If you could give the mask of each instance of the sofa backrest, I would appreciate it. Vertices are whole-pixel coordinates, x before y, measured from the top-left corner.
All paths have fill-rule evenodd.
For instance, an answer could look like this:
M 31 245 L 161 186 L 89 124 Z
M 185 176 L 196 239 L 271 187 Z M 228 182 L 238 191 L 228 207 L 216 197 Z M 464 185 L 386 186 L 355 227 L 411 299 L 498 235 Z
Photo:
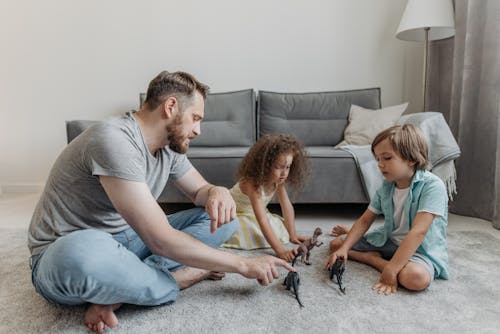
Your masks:
M 195 147 L 200 147 L 205 146 L 209 147 L 230 146 L 250 146 L 256 141 L 256 106 L 255 93 L 253 89 L 249 89 L 234 92 L 216 93 L 208 94 L 205 104 L 204 119 L 201 125 L 201 134 L 191 141 L 190 146 Z M 71 142 L 78 135 L 98 121 L 82 120 L 72 120 L 66 122 L 67 143 Z
M 195 147 L 207 146 L 209 147 L 232 146 L 250 146 L 256 141 L 256 106 L 255 93 L 253 89 L 248 89 L 239 91 L 208 94 L 205 104 L 204 118 L 201 124 L 201 134 L 191 141 L 190 146 Z
M 258 129 L 259 135 L 285 133 L 294 135 L 304 142 L 305 146 L 325 146 L 336 145 L 343 139 L 344 131 L 348 123 L 349 112 L 352 104 L 371 109 L 380 109 L 381 105 L 380 94 L 380 88 L 370 88 L 366 89 L 331 92 L 303 93 L 280 93 L 265 91 L 259 91 L 258 98 Z

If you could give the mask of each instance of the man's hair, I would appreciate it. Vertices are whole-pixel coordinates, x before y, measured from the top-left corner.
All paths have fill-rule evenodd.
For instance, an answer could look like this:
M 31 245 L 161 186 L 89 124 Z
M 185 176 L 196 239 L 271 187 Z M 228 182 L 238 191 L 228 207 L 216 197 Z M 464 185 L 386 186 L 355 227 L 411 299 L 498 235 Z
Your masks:
M 191 102 L 195 95 L 196 90 L 206 99 L 209 90 L 208 86 L 200 82 L 192 75 L 188 73 L 179 71 L 175 72 L 161 71 L 149 84 L 144 103 L 148 109 L 153 110 L 157 108 L 161 104 L 170 97 L 174 97 L 178 100 L 180 109 L 181 111 L 185 110 L 186 106 Z
M 420 129 L 410 124 L 404 125 L 396 125 L 384 130 L 377 135 L 373 141 L 371 147 L 372 153 L 374 153 L 374 148 L 383 140 L 388 139 L 394 151 L 403 159 L 407 161 L 415 162 L 415 169 L 426 169 L 428 166 L 428 145 L 424 135 Z
M 240 163 L 237 176 L 239 180 L 243 179 L 251 182 L 252 185 L 256 187 L 267 183 L 271 176 L 271 170 L 276 161 L 281 154 L 291 154 L 293 159 L 288 177 L 286 183 L 292 186 L 293 190 L 297 191 L 302 188 L 304 180 L 308 173 L 309 166 L 303 143 L 299 141 L 295 136 L 281 134 L 279 135 L 266 135 L 262 137 L 251 147 L 249 151 Z

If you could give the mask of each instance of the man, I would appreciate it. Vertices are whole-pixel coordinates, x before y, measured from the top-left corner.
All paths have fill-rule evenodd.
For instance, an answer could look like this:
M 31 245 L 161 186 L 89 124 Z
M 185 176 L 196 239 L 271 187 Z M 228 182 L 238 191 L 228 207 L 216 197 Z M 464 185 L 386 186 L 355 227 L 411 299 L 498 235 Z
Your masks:
M 114 312 L 123 303 L 142 305 L 156 305 L 174 302 L 179 291 L 205 278 L 221 279 L 225 272 L 236 272 L 248 278 L 256 278 L 261 285 L 267 285 L 278 277 L 277 265 L 293 271 L 289 263 L 273 257 L 244 258 L 216 249 L 234 233 L 238 223 L 235 217 L 235 204 L 227 189 L 209 184 L 190 163 L 184 154 L 188 149 L 190 140 L 200 133 L 200 123 L 204 115 L 204 101 L 209 88 L 187 73 L 181 72 L 161 72 L 149 85 L 145 102 L 139 112 L 91 127 L 70 143 L 61 154 L 53 166 L 43 193 L 34 213 L 29 230 L 28 243 L 31 252 L 32 278 L 36 290 L 50 302 L 66 305 L 90 304 L 85 315 L 85 322 L 89 329 L 102 333 L 106 327 L 117 327 L 118 321 Z M 156 201 L 170 176 L 178 187 L 198 206 L 205 206 L 166 216 Z

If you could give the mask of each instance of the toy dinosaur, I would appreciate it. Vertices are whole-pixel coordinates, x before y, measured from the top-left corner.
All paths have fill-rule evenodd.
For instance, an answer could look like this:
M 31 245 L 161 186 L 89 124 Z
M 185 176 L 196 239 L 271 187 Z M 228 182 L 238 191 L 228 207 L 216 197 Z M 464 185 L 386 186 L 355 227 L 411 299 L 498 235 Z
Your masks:
M 332 281 L 335 275 L 336 281 L 336 282 L 339 286 L 340 291 L 345 294 L 345 287 L 344 287 L 342 282 L 343 274 L 345 270 L 345 266 L 344 259 L 342 258 L 337 258 L 337 259 L 332 268 L 330 274 L 330 278 Z
M 295 263 L 296 259 L 300 256 L 301 256 L 301 262 L 306 263 L 304 264 L 310 265 L 311 263 L 309 262 L 310 252 L 312 248 L 317 247 L 318 247 L 324 243 L 322 242 L 318 242 L 317 238 L 322 234 L 322 230 L 318 227 L 314 230 L 313 236 L 312 237 L 307 239 L 299 245 L 298 249 L 297 250 L 297 254 L 292 263 L 292 267 Z
M 293 292 L 297 301 L 298 301 L 300 307 L 304 307 L 299 297 L 298 290 L 300 283 L 300 278 L 298 272 L 294 272 L 290 271 L 286 277 L 283 283 L 286 287 L 286 290 L 289 290 Z

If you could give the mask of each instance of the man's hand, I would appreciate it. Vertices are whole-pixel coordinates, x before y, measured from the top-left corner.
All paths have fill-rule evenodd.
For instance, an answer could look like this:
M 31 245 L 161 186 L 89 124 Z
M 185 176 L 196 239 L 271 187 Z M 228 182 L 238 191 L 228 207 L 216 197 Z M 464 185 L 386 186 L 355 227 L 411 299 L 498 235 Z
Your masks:
M 289 271 L 295 271 L 295 268 L 288 263 L 284 260 L 271 256 L 262 256 L 264 257 L 244 258 L 239 271 L 240 274 L 247 278 L 253 279 L 257 280 L 260 285 L 266 286 L 270 284 L 273 280 L 279 277 L 277 267 L 282 267 Z
M 392 293 L 396 293 L 398 284 L 397 276 L 397 272 L 395 272 L 388 264 L 384 269 L 380 277 L 379 282 L 373 285 L 372 289 L 376 290 L 379 294 L 383 294 L 387 295 Z
M 212 186 L 208 192 L 208 198 L 205 205 L 206 212 L 207 212 L 211 219 L 211 233 L 215 232 L 217 228 L 233 220 L 236 216 L 236 205 L 228 189 L 223 187 L 216 186 Z

